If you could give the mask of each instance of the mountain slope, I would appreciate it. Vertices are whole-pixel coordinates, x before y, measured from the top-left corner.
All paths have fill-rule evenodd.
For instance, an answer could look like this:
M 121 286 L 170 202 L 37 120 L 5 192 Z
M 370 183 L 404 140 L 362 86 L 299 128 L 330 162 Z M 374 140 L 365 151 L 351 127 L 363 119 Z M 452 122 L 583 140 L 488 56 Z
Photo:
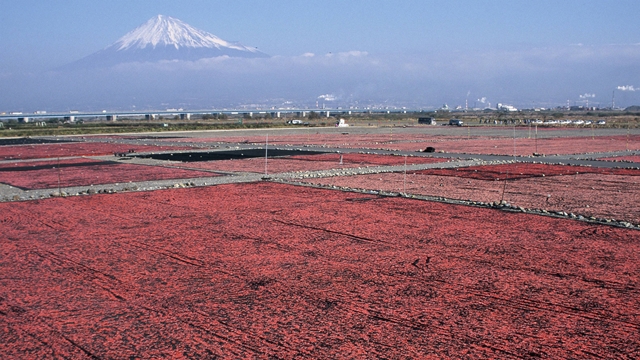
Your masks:
M 205 31 L 197 29 L 177 19 L 168 16 L 158 15 L 132 31 L 128 33 L 106 48 L 77 61 L 63 67 L 64 69 L 91 68 L 109 67 L 124 63 L 137 62 L 156 62 L 164 60 L 169 61 L 175 60 L 194 61 L 201 59 L 223 56 L 248 58 L 269 57 L 255 48 L 248 47 L 238 43 L 229 42 Z

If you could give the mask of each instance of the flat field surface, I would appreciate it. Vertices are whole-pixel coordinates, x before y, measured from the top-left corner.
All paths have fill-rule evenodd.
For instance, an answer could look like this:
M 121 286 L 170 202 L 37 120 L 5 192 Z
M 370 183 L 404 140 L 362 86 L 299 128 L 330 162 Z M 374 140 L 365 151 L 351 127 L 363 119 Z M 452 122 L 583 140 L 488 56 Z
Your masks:
M 400 140 L 372 145 L 357 145 L 353 147 L 373 148 L 403 151 L 413 151 L 431 146 L 438 151 L 442 150 L 446 152 L 455 153 L 480 154 L 511 155 L 521 156 L 536 153 L 549 155 L 562 154 L 574 154 L 634 150 L 640 150 L 640 136 L 636 135 L 628 137 L 622 135 L 614 136 L 601 136 L 593 138 L 587 137 L 559 137 L 538 139 L 525 137 L 520 129 L 517 139 L 505 137 L 494 138 L 478 137 L 473 136 L 468 138 L 460 137 L 453 139 L 440 139 L 436 138 L 409 142 Z
M 571 131 L 556 129 L 541 129 L 537 140 L 534 129 L 531 133 L 526 127 L 517 127 L 515 134 L 508 128 L 495 130 L 496 136 L 486 136 L 487 129 L 472 128 L 466 129 L 457 129 L 458 135 L 444 134 L 431 134 L 428 129 L 419 128 L 415 131 L 420 133 L 406 133 L 411 129 L 388 129 L 386 134 L 373 133 L 369 134 L 353 133 L 353 129 L 346 129 L 344 133 L 316 133 L 289 135 L 270 135 L 268 144 L 277 145 L 302 145 L 370 149 L 379 149 L 403 151 L 418 151 L 430 146 L 436 149 L 452 153 L 511 155 L 530 155 L 535 152 L 548 155 L 561 154 L 574 154 L 634 150 L 640 150 L 640 135 L 606 135 L 590 136 L 587 130 L 581 130 L 582 136 L 573 136 Z M 206 143 L 235 143 L 264 144 L 267 137 L 251 134 L 244 136 L 197 137 L 177 139 L 169 138 L 166 141 L 177 142 Z M 555 133 L 559 136 L 549 136 Z M 574 134 L 580 130 L 574 130 Z
M 0 357 L 5 358 L 426 358 L 640 358 L 640 244 L 637 231 L 568 220 L 488 209 L 268 183 L 248 184 L 63 198 L 0 204 Z
M 310 171 L 373 166 L 394 165 L 402 165 L 405 163 L 405 156 L 358 154 L 347 153 L 342 155 L 342 163 L 340 162 L 341 156 L 335 152 L 330 154 L 310 155 L 298 155 L 279 158 L 270 158 L 266 164 L 268 173 L 275 173 L 305 171 Z M 202 162 L 191 162 L 183 164 L 185 167 L 212 170 L 238 172 L 244 172 L 265 173 L 265 158 L 251 158 L 249 159 L 212 161 Z M 447 162 L 449 159 L 439 158 L 417 157 L 407 157 L 406 162 L 408 165 L 415 164 L 426 164 L 443 162 Z
M 487 202 L 498 202 L 504 200 L 514 205 L 526 208 L 543 209 L 550 211 L 561 211 L 587 216 L 627 220 L 636 223 L 640 223 L 640 169 L 615 169 L 560 165 L 514 163 L 516 164 L 482 166 L 451 169 L 432 169 L 410 172 L 405 176 L 401 173 L 387 173 L 325 178 L 305 179 L 301 181 L 317 184 L 401 192 L 454 199 Z
M 48 189 L 62 187 L 85 186 L 103 184 L 170 179 L 177 179 L 218 176 L 218 174 L 208 172 L 187 170 L 155 166 L 150 166 L 118 163 L 84 158 L 59 160 L 9 163 L 0 163 L 0 183 L 6 184 L 24 189 Z
M 354 133 L 352 129 L 346 129 L 342 132 L 337 129 L 329 133 L 323 132 L 321 133 L 310 129 L 304 134 L 270 135 L 268 140 L 269 144 L 277 146 L 288 145 L 321 145 L 334 146 L 349 145 L 353 146 L 383 144 L 393 141 L 412 142 L 424 141 L 426 139 L 435 139 L 433 135 L 426 134 L 396 133 L 394 137 L 392 128 L 386 133 L 377 134 L 375 133 Z M 265 144 L 267 139 L 265 135 L 248 134 L 245 136 L 240 135 L 232 136 L 204 137 L 195 138 L 167 139 L 168 140 L 178 142 L 215 143 L 238 143 Z M 455 136 L 440 135 L 437 139 L 455 139 Z
M 507 164 L 463 167 L 443 169 L 432 169 L 415 171 L 409 172 L 412 174 L 427 175 L 436 175 L 457 177 L 491 181 L 508 180 L 513 180 L 537 177 L 562 176 L 572 175 L 589 174 L 640 176 L 640 170 L 635 169 L 605 168 L 548 164 L 513 163 Z

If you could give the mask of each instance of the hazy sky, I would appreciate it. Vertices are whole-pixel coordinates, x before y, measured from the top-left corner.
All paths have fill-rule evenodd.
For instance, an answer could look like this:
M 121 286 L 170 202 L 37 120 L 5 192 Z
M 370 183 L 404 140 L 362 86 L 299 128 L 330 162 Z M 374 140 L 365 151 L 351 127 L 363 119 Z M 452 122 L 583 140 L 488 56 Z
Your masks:
M 171 16 L 230 41 L 238 41 L 285 60 L 273 66 L 282 68 L 306 52 L 319 55 L 360 52 L 368 59 L 355 65 L 363 72 L 352 81 L 364 81 L 355 88 L 366 88 L 383 98 L 395 98 L 402 80 L 418 78 L 432 87 L 421 95 L 433 98 L 432 103 L 448 101 L 460 103 L 463 98 L 476 101 L 488 95 L 494 102 L 546 103 L 590 98 L 603 104 L 610 101 L 612 91 L 619 86 L 640 86 L 640 1 L 635 0 L 437 1 L 420 0 L 390 1 L 362 0 L 288 1 L 268 0 L 201 1 L 127 0 L 94 1 L 78 0 L 0 0 L 0 95 L 11 100 L 0 100 L 0 112 L 6 107 L 26 103 L 17 95 L 8 95 L 8 79 L 20 82 L 20 75 L 42 72 L 76 60 L 108 46 L 126 33 L 158 14 Z M 337 81 L 329 82 L 308 93 L 341 92 L 352 94 L 355 89 Z M 362 80 L 377 75 L 394 78 L 389 84 L 380 82 L 373 85 Z M 636 102 L 640 92 L 621 91 L 620 101 Z M 514 89 L 533 87 L 542 94 L 537 97 L 529 91 L 513 95 Z M 254 96 L 267 97 L 264 88 Z M 546 89 L 540 81 L 554 84 Z M 340 64 L 334 62 L 332 69 L 340 69 Z M 20 91 L 30 93 L 26 85 Z M 329 66 L 316 63 L 316 67 Z

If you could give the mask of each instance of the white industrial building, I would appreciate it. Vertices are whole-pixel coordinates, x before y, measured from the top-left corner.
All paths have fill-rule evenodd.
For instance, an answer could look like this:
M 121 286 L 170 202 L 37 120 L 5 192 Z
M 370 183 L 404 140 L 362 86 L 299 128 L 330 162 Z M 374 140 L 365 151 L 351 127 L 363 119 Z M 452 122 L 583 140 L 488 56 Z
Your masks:
M 513 106 L 500 103 L 498 103 L 497 106 L 497 110 L 507 111 L 511 112 L 515 112 L 519 110 Z

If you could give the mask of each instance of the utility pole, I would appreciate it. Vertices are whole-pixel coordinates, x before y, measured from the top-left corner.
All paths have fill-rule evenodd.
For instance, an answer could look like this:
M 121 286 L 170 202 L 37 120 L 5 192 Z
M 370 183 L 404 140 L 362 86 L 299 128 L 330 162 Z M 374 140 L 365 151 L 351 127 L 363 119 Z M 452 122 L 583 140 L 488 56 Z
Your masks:
M 268 174 L 268 134 L 266 134 L 265 151 L 265 176 L 269 175 Z
M 615 90 L 613 90 L 612 101 L 612 105 L 611 109 L 614 110 L 615 108 Z

